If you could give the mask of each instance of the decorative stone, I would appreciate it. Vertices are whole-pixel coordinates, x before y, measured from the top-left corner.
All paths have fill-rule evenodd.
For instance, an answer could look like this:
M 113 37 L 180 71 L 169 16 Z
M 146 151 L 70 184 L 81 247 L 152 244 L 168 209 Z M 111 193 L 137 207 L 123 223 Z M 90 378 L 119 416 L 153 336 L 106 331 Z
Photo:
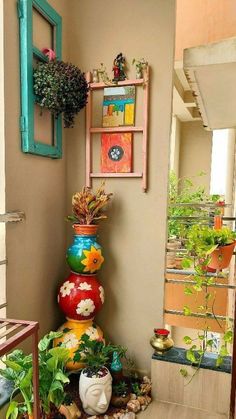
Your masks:
M 147 406 L 148 405 L 142 405 L 141 408 L 142 411 L 146 410 Z
M 127 407 L 129 411 L 136 413 L 140 411 L 141 408 L 140 403 L 137 399 L 135 400 L 131 400 L 127 403 Z
M 145 395 L 146 403 L 148 406 L 150 404 L 152 400 L 151 397 L 150 397 L 147 395 Z
M 132 393 L 131 392 L 130 400 L 134 400 L 138 398 L 137 397 L 136 394 Z
M 148 404 L 147 403 L 146 398 L 143 396 L 138 396 L 137 399 L 140 403 L 141 406 L 144 405 Z
M 143 379 L 143 383 L 150 384 L 151 384 L 151 380 L 148 376 L 144 376 Z
M 136 417 L 135 413 L 133 412 L 129 412 L 124 414 L 123 414 L 120 419 L 135 419 Z
M 145 384 L 141 384 L 140 389 L 140 390 L 143 395 L 146 395 L 150 393 L 151 392 L 151 388 L 152 388 L 151 384 L 147 383 L 143 383 Z

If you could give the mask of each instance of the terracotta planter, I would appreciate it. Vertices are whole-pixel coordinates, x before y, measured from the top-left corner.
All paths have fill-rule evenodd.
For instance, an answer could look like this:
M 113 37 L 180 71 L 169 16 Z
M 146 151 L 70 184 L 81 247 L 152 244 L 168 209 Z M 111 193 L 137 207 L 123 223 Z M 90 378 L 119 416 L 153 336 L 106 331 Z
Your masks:
M 84 236 L 91 235 L 97 235 L 98 225 L 92 225 L 94 224 L 88 225 L 73 224 L 73 227 L 75 231 L 75 234 L 80 235 L 86 235 Z
M 104 290 L 102 286 L 99 282 L 96 275 L 84 275 L 78 274 L 71 272 L 59 289 L 58 296 L 58 301 L 60 308 L 64 313 L 66 317 L 70 319 L 84 321 L 88 320 L 93 319 L 100 309 L 101 309 L 104 302 Z
M 69 320 L 62 325 L 58 330 L 63 332 L 63 336 L 54 340 L 53 346 L 55 347 L 61 344 L 68 349 L 69 348 L 71 361 L 68 362 L 66 366 L 67 370 L 76 371 L 80 370 L 86 366 L 83 362 L 73 362 L 74 352 L 78 349 L 80 339 L 83 334 L 87 334 L 90 339 L 103 339 L 103 333 L 101 329 L 96 325 L 92 319 L 85 321 L 81 321 Z
M 82 225 L 74 224 L 73 227 L 75 231 L 74 240 L 71 246 L 68 248 L 66 256 L 67 262 L 73 272 L 84 274 L 92 274 L 96 272 L 100 269 L 103 262 L 104 262 L 104 258 L 102 254 L 102 249 L 100 245 L 97 241 L 96 235 L 98 227 L 97 225 Z
M 208 268 L 214 269 L 217 270 L 221 270 L 226 268 L 229 266 L 234 250 L 236 243 L 236 241 L 231 244 L 219 247 L 212 252 L 210 256 L 211 256 L 211 260 L 209 264 L 208 263 Z
M 131 396 L 132 395 L 128 394 L 125 396 L 118 396 L 112 395 L 111 401 L 111 405 L 115 407 L 120 408 L 125 407 L 129 401 Z

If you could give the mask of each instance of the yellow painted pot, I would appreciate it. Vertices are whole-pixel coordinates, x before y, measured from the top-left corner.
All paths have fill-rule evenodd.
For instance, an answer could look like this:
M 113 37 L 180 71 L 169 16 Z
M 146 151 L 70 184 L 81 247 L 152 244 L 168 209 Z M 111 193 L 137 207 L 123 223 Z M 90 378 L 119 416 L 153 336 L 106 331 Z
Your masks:
M 58 330 L 63 332 L 63 336 L 60 338 L 54 340 L 54 347 L 62 343 L 64 347 L 68 348 L 70 352 L 70 358 L 73 359 L 74 353 L 77 349 L 79 345 L 80 339 L 83 334 L 87 334 L 91 339 L 98 339 L 103 338 L 103 333 L 99 327 L 95 325 L 94 321 L 92 319 L 83 321 L 79 321 L 68 319 Z M 66 366 L 68 370 L 73 371 L 81 369 L 87 366 L 81 362 L 77 362 L 69 361 Z

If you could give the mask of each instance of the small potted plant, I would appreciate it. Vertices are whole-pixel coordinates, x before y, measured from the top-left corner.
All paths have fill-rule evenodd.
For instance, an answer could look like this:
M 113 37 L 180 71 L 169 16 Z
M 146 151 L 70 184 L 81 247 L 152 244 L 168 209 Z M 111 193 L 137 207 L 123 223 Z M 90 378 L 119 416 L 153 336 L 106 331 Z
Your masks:
M 119 353 L 124 353 L 124 348 L 110 344 L 106 345 L 102 339 L 96 340 L 91 340 L 88 335 L 84 334 L 81 338 L 80 344 L 78 348 L 75 352 L 74 361 L 79 363 L 82 359 L 86 366 L 81 372 L 79 383 L 79 392 L 84 411 L 88 414 L 93 415 L 101 415 L 107 411 L 110 401 L 112 393 L 112 377 L 108 368 L 112 355 L 115 350 Z
M 74 120 L 75 116 L 80 110 L 84 108 L 87 102 L 88 92 L 88 85 L 84 75 L 79 68 L 70 63 L 66 63 L 56 59 L 49 59 L 49 61 L 45 63 L 39 63 L 33 73 L 34 83 L 34 90 L 36 97 L 36 102 L 43 108 L 47 108 L 57 119 L 60 114 L 63 114 L 64 124 L 65 128 L 72 127 L 74 126 Z
M 108 217 L 103 213 L 110 200 L 112 195 L 111 193 L 107 194 L 105 191 L 103 182 L 97 191 L 93 192 L 90 188 L 84 187 L 81 192 L 75 193 L 72 198 L 72 210 L 73 214 L 67 217 L 67 220 L 72 222 L 75 232 L 74 243 L 67 249 L 67 261 L 72 271 L 81 274 L 93 274 L 99 270 L 104 260 L 102 253 L 101 246 L 96 242 L 96 237 L 98 226 L 98 222 Z
M 143 58 L 139 60 L 138 60 L 134 58 L 132 61 L 132 64 L 135 65 L 136 69 L 136 79 L 141 79 L 144 75 L 144 71 L 146 71 L 148 66 L 148 62 Z
M 52 419 L 56 417 L 65 399 L 66 394 L 64 390 L 65 384 L 69 383 L 69 379 L 65 370 L 65 366 L 69 357 L 69 350 L 61 347 L 50 348 L 54 338 L 61 336 L 61 332 L 50 332 L 40 341 L 38 346 L 39 350 L 39 394 L 42 419 Z M 18 349 L 10 353 L 3 361 L 7 368 L 0 369 L 0 375 L 12 382 L 14 386 L 9 405 L 6 417 L 11 419 L 15 419 L 20 415 L 26 418 L 33 418 L 33 379 L 32 374 L 33 370 L 32 355 L 25 355 L 23 351 Z M 19 392 L 23 401 L 13 400 L 14 396 Z
M 209 226 L 193 225 L 189 230 L 187 237 L 187 242 L 186 246 L 188 250 L 193 256 L 197 257 L 198 265 L 202 258 L 206 267 L 211 269 L 220 270 L 227 268 L 229 265 L 232 257 L 236 242 L 236 233 L 227 227 L 223 227 L 220 229 L 215 229 Z
M 115 407 L 121 408 L 126 406 L 130 399 L 131 395 L 128 384 L 127 385 L 126 381 L 121 381 L 113 385 L 112 390 L 111 404 Z

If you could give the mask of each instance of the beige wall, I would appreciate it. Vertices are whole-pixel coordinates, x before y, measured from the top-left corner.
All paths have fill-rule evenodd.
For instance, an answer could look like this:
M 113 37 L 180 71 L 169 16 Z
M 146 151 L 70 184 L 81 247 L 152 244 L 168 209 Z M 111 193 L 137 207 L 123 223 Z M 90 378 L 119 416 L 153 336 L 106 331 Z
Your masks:
M 176 43 L 175 60 L 182 60 L 183 56 L 183 49 L 186 48 L 219 41 L 225 38 L 236 36 L 236 4 L 235 0 L 177 0 L 176 33 Z
M 183 122 L 181 125 L 181 138 L 180 143 L 179 166 L 179 175 L 181 178 L 186 176 L 187 177 L 196 176 L 199 172 L 204 171 L 206 174 L 206 176 L 197 177 L 193 179 L 195 186 L 202 185 L 206 186 L 206 191 L 209 192 L 210 184 L 211 162 L 212 136 L 212 132 L 203 129 L 201 121 L 196 121 L 192 122 Z
M 114 2 L 109 6 L 106 0 L 100 0 L 96 6 L 93 0 L 72 1 L 70 2 L 71 12 L 71 30 L 70 59 L 84 70 L 91 70 L 99 66 L 101 62 L 105 64 L 110 75 L 114 57 L 122 50 L 131 65 L 132 58 L 146 57 L 151 67 L 151 88 L 149 138 L 150 142 L 149 153 L 149 188 L 146 194 L 142 193 L 140 180 L 115 179 L 107 180 L 106 185 L 107 190 L 114 192 L 114 198 L 108 221 L 104 221 L 100 231 L 100 241 L 104 247 L 106 261 L 99 277 L 105 288 L 107 299 L 104 307 L 97 319 L 99 324 L 111 339 L 128 347 L 135 358 L 140 369 L 146 370 L 150 368 L 151 349 L 148 341 L 154 328 L 163 323 L 163 302 L 167 188 L 171 115 L 172 79 L 175 21 L 175 0 L 135 0 Z M 84 112 L 80 113 L 75 129 L 67 133 L 67 176 L 68 210 L 70 212 L 70 202 L 72 193 L 81 188 L 85 181 L 85 145 Z M 98 107 L 101 125 L 101 102 Z M 134 74 L 134 69 L 130 66 L 129 75 Z M 99 149 L 95 154 L 95 159 L 99 160 Z M 100 183 L 94 182 L 95 187 Z
M 5 32 L 5 105 L 6 119 L 5 123 L 6 153 L 6 211 L 19 210 L 25 211 L 26 220 L 18 224 L 8 224 L 7 229 L 7 296 L 8 304 L 7 313 L 8 317 L 23 319 L 40 320 L 41 334 L 58 325 L 59 311 L 56 304 L 56 288 L 58 283 L 63 277 L 65 269 L 65 225 L 64 221 L 66 196 L 66 169 L 65 148 L 62 160 L 54 160 L 22 153 L 20 146 L 19 118 L 20 114 L 19 53 L 19 36 L 16 0 L 6 0 L 4 4 Z M 67 58 L 66 43 L 66 0 L 54 0 L 50 2 L 65 19 L 63 20 L 64 30 L 63 44 L 64 58 Z

